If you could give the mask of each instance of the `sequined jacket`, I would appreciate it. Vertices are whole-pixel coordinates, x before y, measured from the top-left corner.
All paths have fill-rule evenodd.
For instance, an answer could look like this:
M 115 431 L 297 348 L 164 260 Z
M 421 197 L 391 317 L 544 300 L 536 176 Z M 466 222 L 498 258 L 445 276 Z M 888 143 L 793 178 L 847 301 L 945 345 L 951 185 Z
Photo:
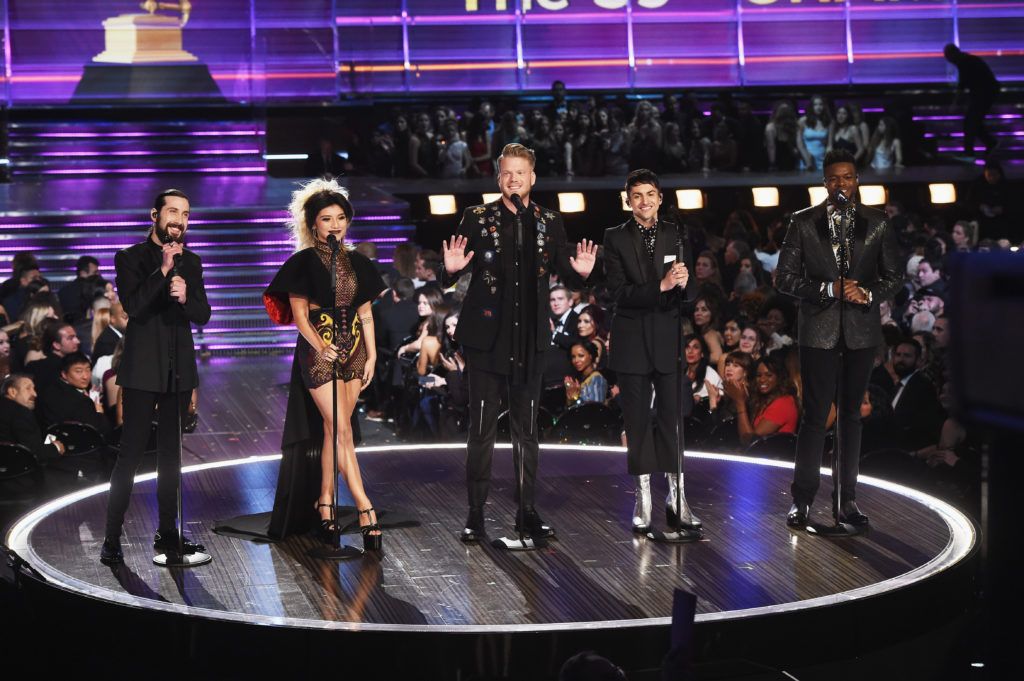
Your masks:
M 779 291 L 799 299 L 798 339 L 801 346 L 827 350 L 836 347 L 840 336 L 840 302 L 822 292 L 822 285 L 839 279 L 839 269 L 833 249 L 825 202 L 793 214 L 780 254 L 776 274 L 776 286 Z M 904 271 L 901 265 L 896 237 L 883 212 L 857 203 L 853 229 L 848 276 L 871 293 L 871 303 L 867 305 L 843 303 L 843 335 L 847 348 L 856 349 L 875 347 L 883 342 L 879 309 L 880 302 L 893 296 L 904 284 Z

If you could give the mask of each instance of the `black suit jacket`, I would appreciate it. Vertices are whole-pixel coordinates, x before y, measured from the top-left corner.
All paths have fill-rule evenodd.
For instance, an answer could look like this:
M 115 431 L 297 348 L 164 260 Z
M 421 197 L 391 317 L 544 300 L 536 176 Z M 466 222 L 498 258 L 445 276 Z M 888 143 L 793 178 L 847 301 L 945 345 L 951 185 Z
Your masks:
M 165 276 L 160 268 L 162 257 L 160 246 L 148 240 L 120 251 L 115 255 L 116 285 L 119 297 L 129 317 L 125 335 L 125 348 L 117 378 L 118 386 L 161 393 L 170 391 L 170 362 L 173 338 L 177 338 L 177 367 L 180 374 L 180 391 L 190 391 L 199 384 L 190 322 L 201 326 L 210 320 L 211 311 L 204 287 L 201 258 L 187 248 L 182 255 L 179 271 L 187 286 L 186 303 L 182 306 L 170 297 L 169 288 L 172 271 Z
M 31 410 L 6 397 L 0 397 L 0 441 L 9 442 L 23 445 L 31 450 L 37 461 L 43 462 L 57 458 L 59 453 L 55 445 L 43 445 L 43 435 L 36 418 Z
M 608 367 L 620 373 L 646 374 L 651 372 L 670 373 L 675 371 L 680 348 L 676 347 L 681 321 L 679 317 L 680 296 L 686 301 L 696 295 L 696 284 L 692 274 L 691 254 L 682 230 L 672 223 L 659 220 L 653 264 L 648 256 L 636 222 L 632 218 L 621 225 L 607 229 L 604 236 L 604 253 L 607 284 L 613 305 Z M 677 288 L 667 292 L 660 292 L 660 281 L 664 275 L 665 256 L 677 256 L 679 243 L 684 243 L 684 262 L 692 275 L 684 293 Z
M 893 413 L 894 436 L 899 447 L 911 451 L 937 444 L 945 415 L 934 386 L 926 376 L 918 371 L 909 378 L 901 393 Z
M 94 339 L 93 350 L 91 357 L 94 362 L 101 357 L 113 354 L 120 337 L 112 327 L 108 326 L 100 335 L 98 339 Z
M 376 343 L 379 348 L 393 352 L 399 347 L 403 340 L 414 333 L 419 320 L 416 299 L 409 299 L 395 303 L 391 301 L 382 301 L 379 306 L 378 323 L 376 335 Z
M 839 277 L 839 269 L 833 252 L 825 202 L 793 214 L 780 254 L 776 275 L 776 287 L 781 292 L 800 299 L 798 337 L 800 345 L 813 348 L 828 349 L 836 347 L 840 336 L 839 321 L 840 302 L 821 291 L 822 284 L 833 282 Z M 904 269 L 901 265 L 896 237 L 883 212 L 857 203 L 854 224 L 854 236 L 848 276 L 872 294 L 871 305 L 843 304 L 843 335 L 847 348 L 856 349 L 875 347 L 883 342 L 879 309 L 880 302 L 893 296 L 904 283 Z
M 66 382 L 62 380 L 48 388 L 39 395 L 37 406 L 37 416 L 42 424 L 47 427 L 54 424 L 71 421 L 82 423 L 93 426 L 105 438 L 109 436 L 111 431 L 111 426 L 105 415 L 96 411 L 93 401 L 87 396 Z
M 489 261 L 483 257 L 485 252 L 494 250 L 494 238 L 487 232 L 490 226 L 501 228 L 500 199 L 492 203 L 466 208 L 457 233 L 469 240 L 465 252 L 474 251 L 474 258 L 464 270 L 451 274 L 443 270 L 443 286 L 448 286 L 468 271 L 473 273 L 463 304 L 455 338 L 459 343 L 473 349 L 488 351 L 493 348 L 499 330 L 504 285 L 499 256 Z M 543 223 L 543 244 L 524 244 L 524 248 L 537 248 L 537 271 L 531 274 L 538 278 L 536 311 L 537 317 L 536 350 L 543 353 L 550 347 L 551 337 L 548 276 L 554 271 L 569 288 L 581 288 L 585 282 L 572 268 L 569 261 L 570 253 L 560 213 L 546 209 L 531 201 L 527 209 L 533 211 L 538 224 L 538 233 Z

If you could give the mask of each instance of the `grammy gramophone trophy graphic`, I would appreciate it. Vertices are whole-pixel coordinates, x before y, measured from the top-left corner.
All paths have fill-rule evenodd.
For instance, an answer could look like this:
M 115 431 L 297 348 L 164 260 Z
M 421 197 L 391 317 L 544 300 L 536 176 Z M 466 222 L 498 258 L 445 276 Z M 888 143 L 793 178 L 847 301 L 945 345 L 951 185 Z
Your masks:
M 138 6 L 143 12 L 123 14 L 103 20 L 106 47 L 85 66 L 83 76 L 76 88 L 73 99 L 164 99 L 168 98 L 223 99 L 206 65 L 199 62 L 197 57 L 183 48 L 182 35 L 192 13 L 193 3 L 188 0 L 177 2 L 160 2 L 156 0 L 146 0 Z

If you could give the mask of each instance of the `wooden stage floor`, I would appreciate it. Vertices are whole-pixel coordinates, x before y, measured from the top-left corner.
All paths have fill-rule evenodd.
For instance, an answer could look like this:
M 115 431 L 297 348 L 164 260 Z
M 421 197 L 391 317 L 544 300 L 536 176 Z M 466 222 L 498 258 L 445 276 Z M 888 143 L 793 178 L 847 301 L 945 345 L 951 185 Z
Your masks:
M 405 521 L 385 529 L 383 554 L 335 563 L 308 558 L 312 537 L 295 537 L 276 544 L 259 544 L 212 533 L 215 520 L 271 509 L 278 464 L 272 455 L 194 465 L 185 475 L 187 531 L 207 546 L 214 562 L 188 570 L 169 570 L 153 566 L 151 540 L 156 515 L 155 480 L 146 476 L 137 484 L 125 528 L 125 566 L 113 570 L 98 563 L 106 498 L 105 486 L 81 491 L 38 508 L 12 526 L 7 544 L 50 582 L 90 597 L 131 606 L 247 623 L 318 629 L 497 633 L 665 626 L 670 622 L 674 588 L 697 594 L 697 623 L 817 609 L 888 594 L 945 572 L 970 554 L 977 538 L 970 520 L 943 502 L 882 481 L 863 480 L 857 499 L 873 523 L 867 535 L 839 540 L 820 538 L 785 528 L 792 464 L 695 453 L 687 457 L 687 497 L 705 524 L 705 540 L 689 545 L 662 545 L 632 534 L 629 525 L 634 496 L 622 449 L 542 447 L 537 508 L 559 533 L 544 550 L 509 554 L 487 544 L 464 546 L 457 537 L 465 516 L 464 446 L 371 446 L 360 453 L 368 493 L 385 521 Z M 489 537 L 511 536 L 514 513 L 510 451 L 496 452 L 491 497 L 485 513 Z M 830 481 L 824 477 L 815 516 L 826 523 Z M 655 520 L 663 519 L 664 479 L 655 480 Z M 193 450 L 200 436 L 189 436 Z

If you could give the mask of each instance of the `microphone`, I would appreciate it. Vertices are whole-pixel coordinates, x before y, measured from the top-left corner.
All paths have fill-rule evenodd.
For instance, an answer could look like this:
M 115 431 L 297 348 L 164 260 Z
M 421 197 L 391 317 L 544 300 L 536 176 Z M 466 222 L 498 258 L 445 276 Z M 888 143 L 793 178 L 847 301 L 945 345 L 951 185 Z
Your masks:
M 179 276 L 179 267 L 181 263 L 182 258 L 182 254 L 178 253 L 173 256 L 173 261 L 172 276 Z
M 327 238 L 327 243 L 329 246 L 332 253 L 336 253 L 339 247 L 337 238 L 333 234 L 329 234 Z
M 841 208 L 845 208 L 851 204 L 851 200 L 839 189 L 834 192 L 833 201 L 837 207 Z
M 525 211 L 525 207 L 520 196 L 514 193 L 510 197 L 510 199 L 516 209 L 517 214 L 521 214 Z

